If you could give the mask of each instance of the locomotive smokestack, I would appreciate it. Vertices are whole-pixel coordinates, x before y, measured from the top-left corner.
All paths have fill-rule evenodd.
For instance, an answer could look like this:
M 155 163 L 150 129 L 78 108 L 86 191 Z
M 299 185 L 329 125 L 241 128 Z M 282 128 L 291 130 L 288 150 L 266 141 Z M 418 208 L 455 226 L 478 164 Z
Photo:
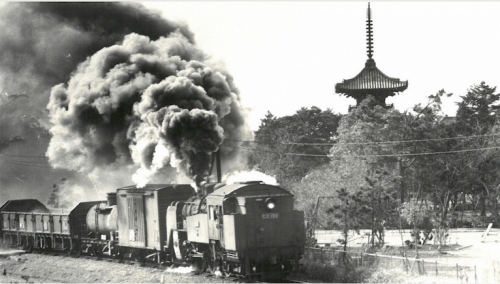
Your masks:
M 217 183 L 221 183 L 222 178 L 221 167 L 221 162 L 220 147 L 219 150 L 213 153 L 212 153 L 210 170 L 209 175 L 210 176 L 212 175 L 213 171 L 214 163 L 216 167 L 217 180 Z M 207 182 L 210 182 L 210 179 L 208 179 Z
M 216 153 L 217 170 L 217 182 L 220 183 L 221 181 L 221 175 L 222 177 L 221 170 L 221 162 L 220 151 L 220 147 L 219 149 Z

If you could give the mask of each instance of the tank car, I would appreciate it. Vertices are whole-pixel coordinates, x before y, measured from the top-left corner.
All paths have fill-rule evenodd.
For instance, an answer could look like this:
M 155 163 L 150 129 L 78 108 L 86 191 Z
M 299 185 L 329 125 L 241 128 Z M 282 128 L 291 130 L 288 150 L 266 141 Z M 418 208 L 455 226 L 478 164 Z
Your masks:
M 297 268 L 305 245 L 304 213 L 293 209 L 293 194 L 278 186 L 268 185 L 261 182 L 248 182 L 228 185 L 222 184 L 215 184 L 207 186 L 209 194 L 203 196 L 193 197 L 183 202 L 176 202 L 167 208 L 167 236 L 165 250 L 174 262 L 183 263 L 192 263 L 197 270 L 203 270 L 207 267 L 212 272 L 219 271 L 223 273 L 237 273 L 249 278 L 270 279 L 284 279 L 293 268 Z

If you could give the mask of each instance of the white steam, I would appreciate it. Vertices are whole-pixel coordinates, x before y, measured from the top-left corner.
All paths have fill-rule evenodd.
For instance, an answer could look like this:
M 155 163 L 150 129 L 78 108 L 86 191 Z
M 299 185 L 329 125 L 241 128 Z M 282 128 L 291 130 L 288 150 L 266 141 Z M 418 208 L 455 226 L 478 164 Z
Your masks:
M 272 185 L 278 185 L 276 178 L 255 170 L 250 170 L 252 171 L 241 171 L 230 173 L 231 174 L 224 175 L 222 180 L 227 184 L 233 184 L 238 182 L 253 181 L 261 181 L 267 184 Z

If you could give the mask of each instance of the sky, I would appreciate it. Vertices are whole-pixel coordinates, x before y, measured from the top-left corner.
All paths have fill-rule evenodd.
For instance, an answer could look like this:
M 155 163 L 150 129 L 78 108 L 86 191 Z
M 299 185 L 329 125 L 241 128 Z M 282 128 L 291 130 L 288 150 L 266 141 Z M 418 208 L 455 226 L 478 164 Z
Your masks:
M 358 1 L 350 2 L 324 1 L 311 2 L 301 1 L 231 1 L 142 2 L 146 7 L 159 11 L 168 19 L 186 23 L 195 35 L 196 43 L 215 60 L 223 62 L 232 75 L 241 94 L 243 105 L 249 109 L 249 126 L 257 131 L 261 120 L 268 111 L 279 117 L 293 114 L 302 107 L 318 106 L 323 110 L 329 108 L 338 113 L 347 113 L 349 105 L 355 105 L 355 100 L 335 93 L 335 84 L 354 77 L 363 69 L 366 58 L 366 22 L 367 2 Z M 379 69 L 388 76 L 409 81 L 408 89 L 386 101 L 402 112 L 419 103 L 425 104 L 428 96 L 442 89 L 455 95 L 443 101 L 443 110 L 446 115 L 454 116 L 461 95 L 465 95 L 470 87 L 483 81 L 492 86 L 500 86 L 500 55 L 498 51 L 500 44 L 500 2 L 387 2 L 371 1 L 374 47 L 373 57 Z

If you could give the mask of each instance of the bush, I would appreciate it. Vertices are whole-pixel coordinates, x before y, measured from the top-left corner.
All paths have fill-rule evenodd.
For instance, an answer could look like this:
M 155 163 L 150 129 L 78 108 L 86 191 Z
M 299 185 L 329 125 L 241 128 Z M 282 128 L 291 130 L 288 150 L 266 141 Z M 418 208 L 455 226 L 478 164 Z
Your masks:
M 305 264 L 304 268 L 307 274 L 308 279 L 313 280 L 318 280 L 322 282 L 333 283 L 398 283 L 405 282 L 408 276 L 401 269 L 387 269 L 379 267 L 370 268 L 364 267 L 357 267 L 353 265 L 335 264 L 328 263 L 324 264 L 315 262 Z
M 305 264 L 304 268 L 308 276 L 312 280 L 319 280 L 323 282 L 334 283 L 358 283 L 362 282 L 370 276 L 369 272 L 366 268 L 356 267 L 352 265 L 348 264 L 337 264 L 312 262 Z

